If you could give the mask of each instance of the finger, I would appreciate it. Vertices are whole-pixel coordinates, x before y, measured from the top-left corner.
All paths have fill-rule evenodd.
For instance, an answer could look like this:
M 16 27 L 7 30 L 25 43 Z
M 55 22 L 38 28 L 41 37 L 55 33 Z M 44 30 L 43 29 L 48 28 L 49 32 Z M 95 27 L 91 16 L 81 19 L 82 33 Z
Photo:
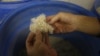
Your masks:
M 58 28 L 60 28 L 55 25 L 58 23 L 54 23 L 55 24 L 52 24 L 53 29 L 54 27 L 54 33 L 59 33 L 60 32 Z
M 32 46 L 34 41 L 34 38 L 35 34 L 31 32 L 30 32 L 26 40 L 26 46 Z
M 54 33 L 60 33 L 60 31 L 59 30 L 55 30 Z
M 41 41 L 35 41 L 34 46 L 33 45 L 34 50 L 40 49 L 39 48 L 42 43 Z
M 46 41 L 46 33 L 42 32 L 42 40 L 44 44 Z
M 51 48 L 51 44 L 50 43 L 48 34 L 44 34 L 46 35 L 45 42 L 48 47 Z
M 44 35 L 43 39 L 43 43 L 44 43 L 50 48 L 51 47 L 49 39 L 48 33 L 44 33 L 43 35 Z
M 49 56 L 47 55 L 52 56 L 57 56 L 57 52 L 52 48 L 50 48 L 46 45 L 43 43 L 42 43 L 39 48 L 39 49 L 45 56 Z
M 55 27 L 54 29 L 54 33 L 59 33 L 60 32 L 58 28 Z
M 66 29 L 68 29 L 64 26 L 62 30 L 63 30 L 63 33 L 66 33 Z
M 63 31 L 63 25 L 59 24 L 60 23 L 55 23 L 56 28 L 58 29 L 59 33 L 62 33 Z
M 42 43 L 42 33 L 39 31 L 37 31 L 35 39 L 37 41 L 41 41 Z
M 56 15 L 51 15 L 53 16 L 47 16 L 46 22 L 48 22 Z
M 52 24 L 58 21 L 59 21 L 60 17 L 60 15 L 57 15 L 55 16 L 51 19 L 49 23 Z
M 40 31 L 37 31 L 35 38 L 34 49 L 38 49 L 39 47 L 42 42 L 42 35 Z
M 42 43 L 39 47 L 39 51 L 41 52 L 45 55 L 49 55 L 50 51 L 50 50 L 47 45 L 44 44 L 46 43 Z

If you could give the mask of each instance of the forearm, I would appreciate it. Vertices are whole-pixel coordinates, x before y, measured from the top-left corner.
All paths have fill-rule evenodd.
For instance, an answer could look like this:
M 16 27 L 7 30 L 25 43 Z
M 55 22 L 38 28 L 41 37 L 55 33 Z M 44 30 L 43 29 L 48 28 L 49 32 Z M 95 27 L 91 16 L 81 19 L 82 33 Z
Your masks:
M 80 16 L 77 15 L 78 19 L 79 18 L 79 22 L 78 27 L 79 25 L 78 30 L 79 31 L 90 34 L 95 35 L 96 35 L 100 34 L 100 23 L 98 19 L 93 17 L 84 16 L 80 15 Z

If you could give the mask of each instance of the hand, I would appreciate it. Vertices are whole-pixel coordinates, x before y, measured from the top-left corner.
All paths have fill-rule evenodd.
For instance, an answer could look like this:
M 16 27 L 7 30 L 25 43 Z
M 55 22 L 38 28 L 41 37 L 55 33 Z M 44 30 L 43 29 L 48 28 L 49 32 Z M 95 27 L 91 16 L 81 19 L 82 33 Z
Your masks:
M 58 33 L 62 33 L 69 32 L 78 31 L 83 32 L 89 34 L 96 35 L 100 34 L 100 25 L 99 20 L 96 19 L 98 18 L 87 16 L 81 15 L 77 15 L 69 13 L 68 13 L 61 12 L 57 14 L 52 16 L 47 17 L 47 19 L 48 17 L 47 22 L 52 25 L 55 29 L 55 31 L 53 32 Z
M 38 32 L 35 34 L 31 32 L 28 37 L 26 41 L 26 45 L 27 53 L 29 56 L 57 56 L 57 55 L 56 51 L 52 48 L 51 47 L 49 41 L 48 36 L 49 35 L 45 34 L 45 39 L 43 39 L 41 32 Z
M 78 22 L 76 15 L 74 15 L 70 13 L 67 13 L 61 12 L 57 14 L 52 16 L 47 17 L 47 22 L 52 25 L 55 29 L 54 33 L 55 32 L 56 33 L 60 33 L 71 32 L 75 31 L 78 27 L 78 23 L 77 20 Z

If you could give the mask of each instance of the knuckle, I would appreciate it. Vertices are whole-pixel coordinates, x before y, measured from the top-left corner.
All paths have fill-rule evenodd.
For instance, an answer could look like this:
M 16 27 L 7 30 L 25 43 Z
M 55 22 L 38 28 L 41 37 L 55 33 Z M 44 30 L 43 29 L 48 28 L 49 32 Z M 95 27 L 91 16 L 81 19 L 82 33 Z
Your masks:
M 62 15 L 63 13 L 64 12 L 59 12 L 58 15 Z

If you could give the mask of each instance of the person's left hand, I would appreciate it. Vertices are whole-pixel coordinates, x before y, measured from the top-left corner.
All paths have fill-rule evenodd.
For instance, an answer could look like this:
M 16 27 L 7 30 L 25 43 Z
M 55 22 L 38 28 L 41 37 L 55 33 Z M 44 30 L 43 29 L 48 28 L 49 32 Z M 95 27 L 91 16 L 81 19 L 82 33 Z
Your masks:
M 49 35 L 45 34 L 45 39 L 43 41 L 43 36 L 41 32 L 40 33 L 39 31 L 35 34 L 31 32 L 30 32 L 28 37 L 26 41 L 26 47 L 28 56 L 57 56 L 57 55 L 56 51 L 52 48 L 51 47 L 49 41 L 48 36 Z

